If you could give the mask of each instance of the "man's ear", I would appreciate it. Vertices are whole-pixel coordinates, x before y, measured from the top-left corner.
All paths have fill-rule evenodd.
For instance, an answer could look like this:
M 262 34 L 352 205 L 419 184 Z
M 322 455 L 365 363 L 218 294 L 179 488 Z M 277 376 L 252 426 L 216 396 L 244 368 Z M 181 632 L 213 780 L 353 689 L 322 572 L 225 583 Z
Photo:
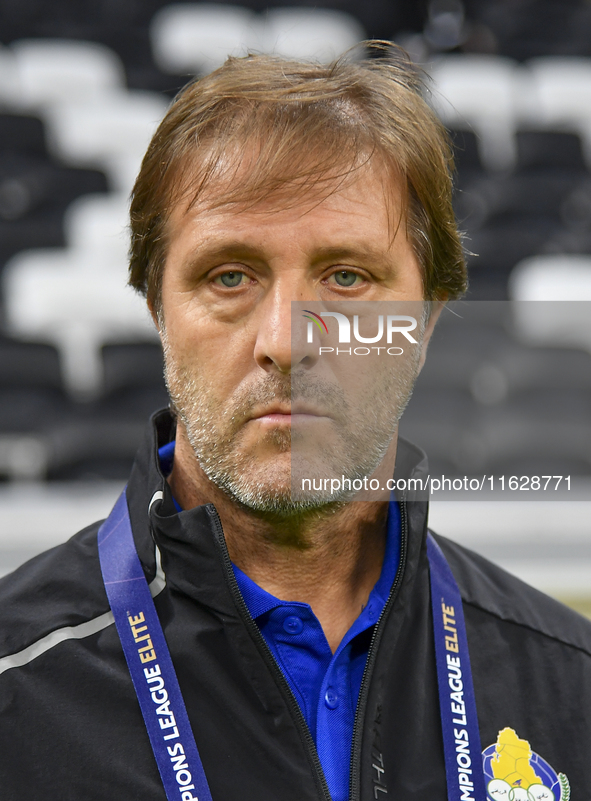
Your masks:
M 436 324 L 447 302 L 444 298 L 444 300 L 431 301 L 431 312 L 424 332 L 420 359 L 419 364 L 418 372 L 420 372 L 425 362 L 428 345 Z

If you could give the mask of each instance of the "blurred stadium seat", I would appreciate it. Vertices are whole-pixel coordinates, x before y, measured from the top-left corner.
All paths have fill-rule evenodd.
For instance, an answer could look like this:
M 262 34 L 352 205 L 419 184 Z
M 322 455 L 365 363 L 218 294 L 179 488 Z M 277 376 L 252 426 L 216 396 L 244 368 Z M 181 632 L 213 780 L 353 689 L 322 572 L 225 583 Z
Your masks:
M 576 177 L 580 174 L 588 171 L 584 155 L 582 139 L 576 134 L 545 127 L 542 129 L 523 129 L 516 132 L 516 159 L 515 170 L 519 172 L 525 172 L 558 170 L 571 173 Z
M 446 124 L 455 129 L 468 128 L 474 130 L 481 142 L 481 158 L 489 169 L 506 169 L 513 165 L 515 157 L 513 134 L 517 124 L 517 110 L 519 106 L 520 66 L 507 58 L 483 55 L 448 55 L 441 57 L 431 65 L 429 71 L 433 80 L 432 95 L 433 106 Z
M 163 369 L 164 371 L 162 350 L 159 342 L 119 342 L 103 346 L 102 353 L 104 368 L 103 397 L 112 397 L 128 391 L 147 388 L 157 390 L 164 389 Z
M 509 288 L 511 299 L 519 301 L 591 301 L 591 256 L 561 255 L 548 255 L 528 258 L 516 265 L 510 277 Z
M 504 300 L 508 299 L 507 281 L 515 265 L 530 254 L 540 252 L 548 238 L 553 232 L 544 221 L 529 221 L 524 224 L 520 220 L 502 219 L 491 220 L 486 227 L 470 232 L 465 244 L 472 255 L 468 255 L 469 283 L 468 300 L 485 300 L 489 299 Z
M 582 348 L 591 352 L 591 316 L 588 311 L 591 298 L 591 256 L 562 255 L 558 256 L 542 256 L 525 259 L 516 266 L 509 280 L 509 289 L 512 299 L 525 302 L 513 304 L 516 329 L 525 342 L 537 345 L 557 345 L 574 348 Z
M 551 130 L 519 130 L 515 134 L 516 152 L 515 168 L 510 173 L 491 175 L 473 173 L 461 183 L 455 204 L 458 217 L 469 233 L 468 249 L 476 255 L 469 257 L 472 281 L 471 298 L 507 298 L 507 278 L 515 265 L 527 256 L 555 250 L 565 230 L 581 232 L 591 229 L 591 177 L 584 158 L 580 137 L 573 133 Z
M 513 398 L 525 392 L 555 390 L 574 392 L 585 391 L 591 399 L 591 353 L 561 346 L 547 347 L 542 346 L 528 347 L 513 340 L 511 347 L 504 348 L 495 353 L 492 358 L 483 360 L 474 371 L 470 382 L 473 395 L 483 404 L 492 405 L 509 397 Z
M 587 161 L 591 165 L 591 58 L 548 56 L 530 60 L 527 65 L 532 77 L 532 102 L 527 106 L 533 122 L 539 125 L 548 126 L 562 125 L 581 133 L 585 140 Z
M 69 205 L 65 215 L 64 224 L 66 242 L 70 248 L 82 252 L 114 254 L 113 266 L 121 273 L 121 264 L 125 264 L 129 245 L 128 225 L 129 221 L 129 202 L 127 196 L 123 194 L 98 195 L 87 194 Z
M 471 17 L 471 21 L 485 26 L 488 33 L 488 43 L 493 45 L 499 53 L 521 61 L 537 56 L 566 54 L 575 54 L 585 48 L 584 35 L 585 25 L 584 14 L 586 3 L 582 0 L 521 0 L 521 2 L 503 2 L 503 0 L 489 0 L 485 2 L 467 2 Z
M 102 350 L 103 370 L 103 383 L 100 404 L 101 412 L 123 419 L 147 419 L 154 410 L 168 405 L 169 401 L 164 382 L 163 371 L 163 356 L 160 342 L 119 342 L 103 346 Z
M 8 151 L 32 154 L 48 158 L 45 130 L 42 120 L 37 116 L 0 112 L 0 152 Z
M 430 345 L 429 356 L 419 377 L 409 405 L 401 421 L 401 433 L 421 445 L 429 454 L 432 473 L 442 472 L 448 475 L 481 474 L 530 475 L 587 475 L 591 473 L 591 343 L 565 341 L 556 336 L 536 339 L 525 335 L 522 324 L 523 314 L 532 327 L 551 329 L 560 319 L 559 311 L 570 318 L 572 328 L 577 328 L 577 319 L 589 309 L 586 303 L 506 303 L 490 301 L 468 303 L 461 301 L 453 304 L 442 316 Z
M 456 186 L 463 186 L 470 183 L 476 178 L 482 178 L 486 171 L 480 153 L 480 142 L 474 131 L 450 128 L 450 133 L 452 138 L 454 149 L 454 165 L 457 172 Z
M 41 119 L 33 116 L 8 113 L 1 113 L 0 118 L 0 271 L 11 256 L 25 248 L 60 246 L 64 244 L 63 217 L 66 207 L 77 197 L 88 193 L 107 192 L 107 183 L 104 174 L 99 171 L 67 167 L 51 159 L 47 152 L 45 141 L 45 130 Z
M 156 14 L 151 25 L 151 34 L 154 58 L 159 67 L 166 72 L 182 74 L 205 74 L 220 66 L 229 55 L 244 56 L 257 34 L 257 19 L 255 14 L 242 6 L 211 3 L 195 4 L 169 4 Z
M 46 429 L 44 441 L 46 477 L 53 481 L 86 480 L 125 480 L 128 476 L 146 421 L 153 411 L 167 405 L 168 398 L 163 379 L 163 357 L 159 342 L 121 342 L 101 347 L 102 377 L 100 392 L 95 398 L 84 403 L 71 404 L 68 418 L 61 418 Z
M 105 177 L 100 171 L 68 168 L 27 154 L 3 153 L 0 157 L 0 218 L 8 221 L 21 219 L 45 206 L 49 209 L 59 209 L 63 213 L 64 208 L 73 200 L 81 195 L 106 189 Z
M 46 431 L 53 425 L 65 419 L 69 410 L 69 403 L 63 388 L 58 351 L 46 343 L 21 342 L 2 336 L 0 340 L 0 479 L 45 479 L 47 464 Z
M 276 53 L 290 58 L 301 59 L 314 59 L 324 63 L 329 63 L 347 50 L 353 47 L 365 38 L 365 33 L 360 23 L 351 15 L 342 11 L 319 8 L 271 8 L 263 16 L 260 37 L 260 48 L 263 52 Z
M 19 90 L 18 101 L 20 106 L 38 108 L 57 101 L 89 100 L 119 89 L 125 85 L 125 75 L 123 66 L 116 54 L 104 45 L 96 42 L 50 40 L 22 40 L 11 43 L 11 48 L 15 60 Z
M 17 65 L 13 52 L 8 48 L 0 45 L 0 106 L 17 106 L 20 102 L 21 95 Z
M 524 258 L 514 269 L 509 280 L 509 290 L 512 300 L 519 301 L 513 305 L 517 330 L 524 341 L 535 344 L 556 345 L 591 350 L 591 316 L 588 311 L 591 298 L 591 256 L 572 255 L 548 256 Z
M 76 397 L 92 397 L 100 392 L 102 384 L 102 363 L 100 357 L 100 347 L 107 342 L 132 339 L 153 340 L 156 335 L 145 304 L 126 284 L 126 263 L 122 259 L 117 268 L 112 264 L 112 254 L 88 251 L 41 251 L 21 252 L 6 265 L 4 276 L 4 288 L 6 311 L 6 328 L 11 335 L 32 339 L 42 339 L 55 345 L 60 351 L 65 386 Z
M 433 388 L 425 389 L 419 378 L 410 402 L 400 422 L 400 435 L 425 449 L 429 456 L 429 465 L 433 475 L 457 475 L 462 472 L 479 470 L 486 466 L 486 452 L 479 446 L 478 423 L 480 410 L 468 391 L 457 388 Z
M 574 389 L 571 385 L 526 389 L 509 397 L 506 403 L 489 408 L 479 424 L 487 452 L 487 468 L 494 471 L 532 475 L 587 475 L 591 473 L 591 396 L 587 388 Z
M 273 53 L 292 58 L 314 59 L 329 62 L 365 38 L 365 33 L 360 23 L 352 16 L 344 11 L 319 8 L 268 8 L 262 16 L 240 6 L 206 3 L 166 5 L 153 19 L 151 31 L 155 61 L 165 72 L 202 75 L 220 66 L 229 55 L 245 55 L 248 51 Z
M 46 475 L 49 480 L 56 481 L 80 480 L 85 481 L 110 480 L 126 481 L 140 440 L 146 424 L 138 420 L 118 419 L 98 415 L 92 406 L 86 409 L 79 409 L 67 420 L 49 430 L 46 439 Z
M 69 164 L 97 167 L 105 171 L 109 178 L 112 189 L 116 191 L 129 192 L 147 146 L 168 105 L 166 99 L 156 93 L 119 91 L 111 93 L 99 100 L 56 103 L 46 109 L 45 116 L 47 124 L 49 144 L 55 156 Z

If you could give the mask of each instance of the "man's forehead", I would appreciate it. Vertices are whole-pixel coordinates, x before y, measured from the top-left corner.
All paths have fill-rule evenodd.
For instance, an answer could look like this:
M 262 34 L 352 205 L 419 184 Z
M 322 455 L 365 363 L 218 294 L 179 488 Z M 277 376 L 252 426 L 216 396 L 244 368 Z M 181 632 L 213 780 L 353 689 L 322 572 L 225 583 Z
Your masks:
M 169 236 L 188 222 L 207 222 L 208 226 L 231 224 L 238 227 L 269 223 L 294 222 L 301 220 L 305 224 L 311 216 L 331 218 L 333 224 L 342 216 L 343 225 L 350 225 L 366 216 L 381 216 L 391 235 L 398 230 L 405 206 L 406 188 L 399 172 L 395 170 L 385 170 L 381 160 L 371 158 L 360 165 L 343 166 L 340 171 L 310 177 L 306 175 L 269 176 L 267 193 L 261 176 L 253 175 L 253 166 L 248 164 L 236 167 L 233 172 L 228 168 L 204 183 L 196 168 L 192 181 L 188 170 L 184 176 L 185 190 L 171 205 L 168 219 Z

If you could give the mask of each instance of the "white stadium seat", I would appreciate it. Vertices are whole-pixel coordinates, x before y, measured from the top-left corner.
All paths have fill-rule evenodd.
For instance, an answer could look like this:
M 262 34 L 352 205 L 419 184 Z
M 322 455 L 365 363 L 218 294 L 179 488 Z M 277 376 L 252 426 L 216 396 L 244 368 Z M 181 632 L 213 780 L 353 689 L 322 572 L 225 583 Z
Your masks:
M 5 325 L 9 334 L 19 338 L 48 341 L 60 349 L 65 384 L 75 397 L 92 397 L 99 393 L 102 385 L 101 345 L 109 342 L 155 340 L 156 333 L 145 303 L 126 283 L 127 265 L 125 260 L 119 261 L 117 270 L 108 254 L 59 250 L 38 250 L 19 253 L 6 265 L 3 276 L 6 313 Z
M 276 53 L 289 58 L 300 59 L 312 59 L 327 63 L 333 60 L 365 38 L 365 33 L 359 22 L 349 14 L 343 11 L 318 8 L 271 8 L 262 16 L 261 51 L 268 53 Z
M 129 203 L 127 195 L 122 194 L 104 195 L 83 195 L 70 204 L 66 211 L 64 225 L 67 244 L 71 250 L 98 252 L 113 256 L 113 264 L 126 259 L 129 246 Z
M 531 74 L 532 98 L 530 115 L 533 122 L 543 126 L 562 127 L 576 131 L 582 136 L 586 146 L 587 160 L 591 168 L 591 59 L 580 57 L 568 57 L 549 56 L 530 60 L 527 65 Z
M 190 74 L 205 74 L 221 66 L 229 55 L 245 55 L 252 42 L 256 39 L 258 21 L 257 15 L 245 8 L 239 6 L 202 3 L 204 4 L 175 4 L 165 7 L 154 16 L 151 25 L 151 37 L 154 60 L 162 70 L 169 73 Z
M 167 108 L 168 103 L 164 97 L 156 93 L 139 91 L 120 91 L 86 102 L 67 102 L 57 103 L 46 109 L 44 115 L 47 126 L 49 144 L 54 154 L 65 162 L 78 166 L 98 167 L 106 171 L 115 190 L 129 192 L 131 169 L 121 167 L 132 159 L 137 170 L 147 146 Z
M 568 57 L 548 56 L 530 60 L 527 65 L 532 75 L 533 85 L 541 123 L 549 125 L 563 122 L 576 121 L 582 118 L 591 119 L 591 59 L 580 57 Z
M 543 301 L 591 301 L 591 256 L 563 254 L 535 256 L 522 260 L 512 271 L 509 281 L 510 296 L 512 300 Z
M 26 107 L 41 107 L 60 100 L 88 100 L 125 86 L 125 74 L 122 62 L 116 54 L 103 44 L 93 42 L 50 39 L 31 40 L 14 41 L 10 47 L 15 59 L 21 96 L 21 104 Z
M 357 20 L 346 12 L 319 8 L 271 8 L 259 15 L 240 6 L 204 4 L 176 4 L 163 8 L 152 20 L 151 33 L 154 59 L 164 72 L 203 75 L 222 65 L 229 55 L 241 56 L 250 51 L 272 53 L 289 57 L 329 62 L 365 38 L 365 32 Z
M 589 312 L 589 302 L 591 298 L 591 256 L 565 254 L 537 256 L 522 260 L 512 271 L 509 281 L 509 296 L 513 300 L 514 320 L 519 334 L 530 344 L 581 348 L 591 351 L 591 316 Z
M 9 48 L 0 46 L 0 107 L 6 108 L 19 107 L 21 100 L 20 84 L 16 60 L 13 53 Z
M 520 96 L 522 92 L 522 70 L 516 62 L 504 57 L 484 55 L 448 55 L 440 58 L 430 66 L 429 71 L 433 80 L 432 104 L 444 123 L 450 127 L 472 129 L 480 138 L 482 146 L 482 158 L 488 168 L 495 169 L 504 169 L 512 166 L 515 157 L 514 138 Z

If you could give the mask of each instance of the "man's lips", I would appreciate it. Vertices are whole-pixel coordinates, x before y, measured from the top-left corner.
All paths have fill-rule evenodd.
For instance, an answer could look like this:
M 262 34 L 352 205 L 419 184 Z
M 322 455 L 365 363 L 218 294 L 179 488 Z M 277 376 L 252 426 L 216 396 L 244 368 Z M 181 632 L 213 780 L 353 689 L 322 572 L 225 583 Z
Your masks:
M 269 412 L 252 418 L 252 420 L 268 425 L 282 425 L 289 426 L 292 422 L 292 413 Z
M 278 406 L 255 411 L 249 419 L 253 421 L 258 421 L 264 424 L 271 425 L 289 425 L 292 423 L 303 422 L 307 419 L 329 417 L 326 413 L 318 408 L 311 405 L 298 403 L 291 407 L 285 406 Z

